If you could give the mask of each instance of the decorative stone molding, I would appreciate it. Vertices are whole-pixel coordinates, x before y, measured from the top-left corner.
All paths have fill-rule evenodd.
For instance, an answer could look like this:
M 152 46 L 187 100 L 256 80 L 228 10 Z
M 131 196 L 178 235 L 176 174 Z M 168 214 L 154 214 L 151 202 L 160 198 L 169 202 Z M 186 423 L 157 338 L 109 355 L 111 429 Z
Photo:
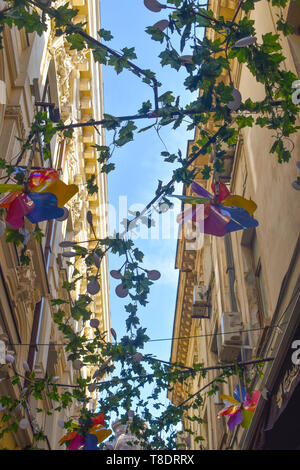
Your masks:
M 289 393 L 290 390 L 294 381 L 297 377 L 299 373 L 299 365 L 294 365 L 291 369 L 287 370 L 281 383 L 279 387 L 279 389 L 276 395 L 276 400 L 278 408 L 281 408 L 282 404 L 283 404 L 284 396 Z
M 72 71 L 78 70 L 82 67 L 86 69 L 90 54 L 88 49 L 84 49 L 81 51 L 76 51 L 70 50 L 70 44 L 65 41 L 57 43 L 56 38 L 51 38 L 49 49 L 50 55 L 54 58 L 56 67 L 60 105 L 63 112 L 63 108 L 71 105 L 72 99 L 71 93 L 73 88 L 70 82 Z
M 17 105 L 6 105 L 4 117 L 4 119 L 12 119 L 16 120 L 20 136 L 23 139 L 25 139 L 26 135 L 24 120 L 21 108 L 21 106 Z
M 40 299 L 40 294 L 36 287 L 36 275 L 34 269 L 30 266 L 16 266 L 16 268 L 18 287 L 15 298 L 17 302 L 23 301 L 27 306 L 33 310 L 36 304 Z

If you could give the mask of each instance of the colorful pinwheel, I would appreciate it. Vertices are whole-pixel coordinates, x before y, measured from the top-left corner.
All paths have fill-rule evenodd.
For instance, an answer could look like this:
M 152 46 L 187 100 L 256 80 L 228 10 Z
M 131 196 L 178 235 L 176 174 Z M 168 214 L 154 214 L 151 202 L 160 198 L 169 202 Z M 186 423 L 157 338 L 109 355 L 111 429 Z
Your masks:
M 65 442 L 69 450 L 80 450 L 80 448 L 83 450 L 98 450 L 97 445 L 103 441 L 112 434 L 112 431 L 104 428 L 104 414 L 100 413 L 96 418 L 92 418 L 93 425 L 88 431 L 85 435 L 79 434 L 80 426 L 80 422 L 74 424 L 75 430 L 70 433 L 62 438 L 59 442 L 61 445 Z
M 215 184 L 212 185 L 214 195 L 210 194 L 207 190 L 200 185 L 194 182 L 191 189 L 200 197 L 188 196 L 174 196 L 193 206 L 185 210 L 177 218 L 177 222 L 182 223 L 191 220 L 200 224 L 204 233 L 219 236 L 223 236 L 227 233 L 248 228 L 255 227 L 259 224 L 252 216 L 257 206 L 252 200 L 248 200 L 243 197 L 236 195 L 231 195 L 225 184 L 221 182 L 219 184 L 219 192 L 216 196 Z
M 78 188 L 75 184 L 67 185 L 59 180 L 59 176 L 56 170 L 49 168 L 50 169 L 35 170 L 30 173 L 28 183 L 23 185 L 15 184 L 0 184 L 0 191 L 3 195 L 0 196 L 0 206 L 7 209 L 6 221 L 15 229 L 19 229 L 24 225 L 24 215 L 33 223 L 37 223 L 46 220 L 62 218 L 66 212 L 62 206 L 78 192 Z
M 261 391 L 255 391 L 251 394 L 247 393 L 244 388 L 237 385 L 233 396 L 224 395 L 220 394 L 219 396 L 225 404 L 225 408 L 218 413 L 218 417 L 225 416 L 229 416 L 229 419 L 227 423 L 231 432 L 239 424 L 246 429 L 248 429 L 250 424 L 257 404 L 260 396 Z M 240 396 L 240 387 L 241 389 L 242 399 Z

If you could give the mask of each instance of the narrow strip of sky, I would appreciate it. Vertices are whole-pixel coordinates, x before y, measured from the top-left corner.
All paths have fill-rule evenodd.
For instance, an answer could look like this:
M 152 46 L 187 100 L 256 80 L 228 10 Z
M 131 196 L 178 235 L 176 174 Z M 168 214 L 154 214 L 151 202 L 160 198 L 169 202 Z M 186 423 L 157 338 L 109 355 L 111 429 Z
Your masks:
M 176 152 L 179 148 L 185 156 L 188 139 L 193 139 L 193 134 L 186 131 L 186 125 L 174 132 L 170 125 L 161 130 L 161 141 L 154 129 L 136 135 L 135 141 L 115 150 L 114 159 L 116 170 L 108 175 L 108 201 L 112 207 L 111 226 L 114 225 L 114 213 L 118 222 L 121 206 L 126 204 L 130 211 L 138 210 L 152 199 L 159 181 L 168 182 L 172 175 L 173 166 L 164 162 L 161 153 L 167 148 L 169 152 Z M 183 83 L 185 76 L 184 70 L 176 71 L 168 67 L 161 67 L 158 55 L 165 48 L 161 44 L 153 41 L 145 31 L 146 27 L 154 24 L 159 20 L 167 18 L 167 12 L 153 13 L 146 9 L 143 0 L 101 0 L 101 27 L 112 32 L 114 38 L 108 45 L 118 51 L 125 47 L 134 47 L 138 59 L 134 61 L 140 68 L 152 70 L 163 86 L 158 90 L 160 95 L 169 90 L 176 96 L 181 95 L 181 105 L 186 103 L 193 98 L 185 89 Z M 178 228 L 176 222 L 171 221 L 169 237 L 167 231 L 152 240 L 149 232 L 148 239 L 136 240 L 136 244 L 145 254 L 144 267 L 148 269 L 158 269 L 163 276 L 151 288 L 150 301 L 147 307 L 140 307 L 139 312 L 142 326 L 147 328 L 147 335 L 153 338 L 172 336 L 178 278 L 178 271 L 174 268 Z M 117 116 L 136 114 L 143 102 L 149 99 L 153 102 L 153 90 L 132 73 L 125 71 L 118 75 L 112 68 L 103 66 L 104 104 L 105 113 Z M 112 327 L 117 331 L 119 338 L 125 333 L 125 319 L 127 314 L 123 308 L 129 299 L 121 300 L 115 295 L 115 288 L 119 281 L 110 278 Z M 145 352 L 154 354 L 160 358 L 168 360 L 170 356 L 170 343 L 155 344 L 146 345 Z M 122 261 L 115 254 L 109 257 L 109 269 L 117 269 L 121 267 Z M 152 122 L 146 121 L 137 123 L 139 128 L 145 127 Z M 106 144 L 110 144 L 112 137 L 111 133 L 106 132 Z M 179 187 L 176 194 L 183 190 Z M 176 206 L 179 213 L 180 204 Z

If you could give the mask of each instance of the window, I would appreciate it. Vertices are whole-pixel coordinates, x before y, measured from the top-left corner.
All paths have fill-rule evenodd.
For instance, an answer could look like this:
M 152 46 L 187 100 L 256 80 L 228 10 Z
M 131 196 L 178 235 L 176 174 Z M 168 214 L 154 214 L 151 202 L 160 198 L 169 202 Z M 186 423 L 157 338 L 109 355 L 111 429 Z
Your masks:
M 264 328 L 266 319 L 269 316 L 267 300 L 260 253 L 258 241 L 255 229 L 246 229 L 243 234 L 241 244 L 243 249 L 244 271 L 246 290 L 250 314 L 250 322 L 255 325 L 255 320 L 258 320 L 259 326 Z M 256 313 L 257 319 L 253 318 L 254 312 Z
M 44 87 L 41 93 L 40 88 L 39 79 L 33 79 L 32 90 L 32 94 L 35 100 L 36 105 L 38 110 L 45 112 L 47 112 L 48 117 L 54 122 L 58 122 L 60 118 L 59 113 L 59 103 L 57 86 L 55 64 L 53 59 L 49 65 L 48 72 Z M 53 166 L 51 153 L 53 153 L 55 144 L 54 145 L 52 141 L 51 144 L 47 144 L 45 148 L 49 149 L 49 154 L 47 157 L 47 161 L 51 167 Z M 45 167 L 45 159 L 46 161 L 45 155 L 41 155 L 40 158 L 41 160 L 40 165 Z M 39 136 L 40 142 L 41 149 L 43 145 L 42 137 L 41 135 Z

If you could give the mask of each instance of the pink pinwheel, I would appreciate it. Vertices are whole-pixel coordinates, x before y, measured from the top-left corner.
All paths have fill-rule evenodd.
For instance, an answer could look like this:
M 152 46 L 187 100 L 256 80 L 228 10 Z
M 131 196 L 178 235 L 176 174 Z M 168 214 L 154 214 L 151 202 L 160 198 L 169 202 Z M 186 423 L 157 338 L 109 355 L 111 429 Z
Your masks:
M 233 396 L 224 395 L 220 394 L 219 397 L 223 400 L 225 404 L 225 408 L 218 413 L 218 417 L 225 416 L 229 416 L 229 419 L 227 423 L 230 431 L 234 430 L 235 426 L 240 425 L 246 429 L 248 429 L 250 425 L 252 418 L 260 396 L 260 391 L 254 391 L 252 394 L 246 393 L 245 389 L 242 386 L 241 389 L 242 397 L 240 397 L 240 387 L 237 385 Z
M 184 210 L 177 218 L 178 223 L 183 223 L 189 220 L 200 224 L 201 229 L 204 233 L 219 236 L 223 236 L 227 233 L 248 228 L 255 227 L 259 224 L 252 216 L 257 206 L 252 200 L 248 200 L 240 196 L 235 195 L 231 195 L 225 184 L 221 182 L 219 184 L 219 192 L 216 194 L 215 184 L 212 185 L 213 195 L 197 183 L 193 182 L 192 189 L 199 197 L 187 196 L 175 196 L 187 203 L 192 204 L 192 207 Z
M 82 436 L 79 432 L 81 423 L 80 422 L 74 422 L 73 431 L 62 438 L 59 442 L 61 444 L 66 443 L 69 450 L 77 450 L 81 449 L 86 450 L 98 450 L 97 445 L 111 435 L 112 431 L 104 428 L 104 420 L 105 418 L 103 413 L 100 413 L 96 416 L 91 419 L 93 423 L 92 427 L 86 432 Z

